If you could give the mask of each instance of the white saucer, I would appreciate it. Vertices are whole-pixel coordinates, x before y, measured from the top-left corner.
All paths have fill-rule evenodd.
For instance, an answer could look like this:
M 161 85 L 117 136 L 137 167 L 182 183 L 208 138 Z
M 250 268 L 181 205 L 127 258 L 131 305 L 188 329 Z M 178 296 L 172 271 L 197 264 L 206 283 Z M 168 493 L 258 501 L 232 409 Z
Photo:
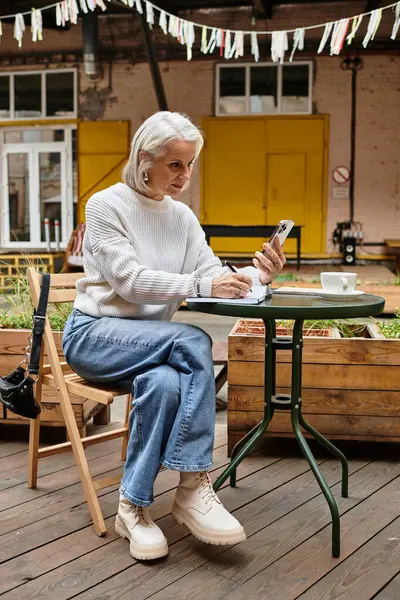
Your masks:
M 317 295 L 322 297 L 334 299 L 340 299 L 355 298 L 365 294 L 365 292 L 360 290 L 354 290 L 351 292 L 342 293 L 326 291 L 321 289 L 317 291 Z
M 344 293 L 327 291 L 320 288 L 306 288 L 292 287 L 288 286 L 286 287 L 282 287 L 276 290 L 273 290 L 274 293 L 282 294 L 282 295 L 286 294 L 290 295 L 294 294 L 299 295 L 311 295 L 329 299 L 353 299 L 360 296 L 365 294 L 365 292 L 360 290 L 354 290 L 351 292 Z

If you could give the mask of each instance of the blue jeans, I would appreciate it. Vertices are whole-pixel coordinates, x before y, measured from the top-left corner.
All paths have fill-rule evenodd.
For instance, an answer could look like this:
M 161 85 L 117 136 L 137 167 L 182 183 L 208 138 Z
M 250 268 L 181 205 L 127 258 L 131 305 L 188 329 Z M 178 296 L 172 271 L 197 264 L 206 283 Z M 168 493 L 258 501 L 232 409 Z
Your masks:
M 133 393 L 133 407 L 130 417 L 130 436 L 120 493 L 133 504 L 147 507 L 154 501 L 153 486 L 161 464 L 170 469 L 182 471 L 202 471 L 211 468 L 214 436 L 215 408 L 215 385 L 211 345 L 211 338 L 201 329 L 191 325 L 171 322 L 102 317 L 94 318 L 75 309 L 68 318 L 63 335 L 63 350 L 68 363 L 77 374 L 91 382 L 101 384 L 115 384 Z

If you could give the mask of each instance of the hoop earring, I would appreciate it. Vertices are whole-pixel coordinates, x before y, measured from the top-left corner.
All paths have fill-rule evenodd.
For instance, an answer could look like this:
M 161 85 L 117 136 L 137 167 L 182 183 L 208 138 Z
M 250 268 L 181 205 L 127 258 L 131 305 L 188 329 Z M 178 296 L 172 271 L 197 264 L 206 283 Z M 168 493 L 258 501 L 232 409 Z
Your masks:
M 144 172 L 143 177 L 144 182 L 147 183 L 149 181 L 149 177 L 147 172 Z

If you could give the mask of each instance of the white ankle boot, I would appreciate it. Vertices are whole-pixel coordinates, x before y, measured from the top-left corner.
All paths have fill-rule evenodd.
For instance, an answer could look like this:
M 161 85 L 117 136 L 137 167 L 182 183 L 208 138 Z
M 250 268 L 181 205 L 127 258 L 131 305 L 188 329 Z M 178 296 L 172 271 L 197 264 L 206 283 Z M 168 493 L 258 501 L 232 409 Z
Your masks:
M 213 488 L 207 472 L 180 472 L 180 483 L 176 491 L 175 498 L 172 510 L 172 515 L 178 523 L 185 524 L 194 536 L 204 542 L 217 545 L 234 544 L 247 539 L 243 528 L 236 518 L 225 509 Z
M 135 559 L 144 560 L 149 560 L 159 558 L 168 554 L 168 547 L 166 538 L 159 527 L 155 524 L 151 518 L 148 507 L 136 506 L 121 496 L 115 523 L 115 530 L 118 535 L 123 538 L 127 538 L 130 542 L 130 553 Z

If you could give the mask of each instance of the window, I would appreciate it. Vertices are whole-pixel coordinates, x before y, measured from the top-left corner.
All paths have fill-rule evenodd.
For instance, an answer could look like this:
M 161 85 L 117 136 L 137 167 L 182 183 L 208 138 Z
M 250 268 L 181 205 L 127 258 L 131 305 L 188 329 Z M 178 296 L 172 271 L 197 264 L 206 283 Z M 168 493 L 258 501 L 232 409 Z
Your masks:
M 77 116 L 77 74 L 75 70 L 62 70 L 29 71 L 0 74 L 0 116 L 1 120 L 34 119 L 72 118 Z
M 312 100 L 311 96 L 312 82 L 312 63 L 296 62 L 288 64 L 280 65 L 273 64 L 217 65 L 216 106 L 216 115 L 277 114 L 310 114 L 312 110 Z

